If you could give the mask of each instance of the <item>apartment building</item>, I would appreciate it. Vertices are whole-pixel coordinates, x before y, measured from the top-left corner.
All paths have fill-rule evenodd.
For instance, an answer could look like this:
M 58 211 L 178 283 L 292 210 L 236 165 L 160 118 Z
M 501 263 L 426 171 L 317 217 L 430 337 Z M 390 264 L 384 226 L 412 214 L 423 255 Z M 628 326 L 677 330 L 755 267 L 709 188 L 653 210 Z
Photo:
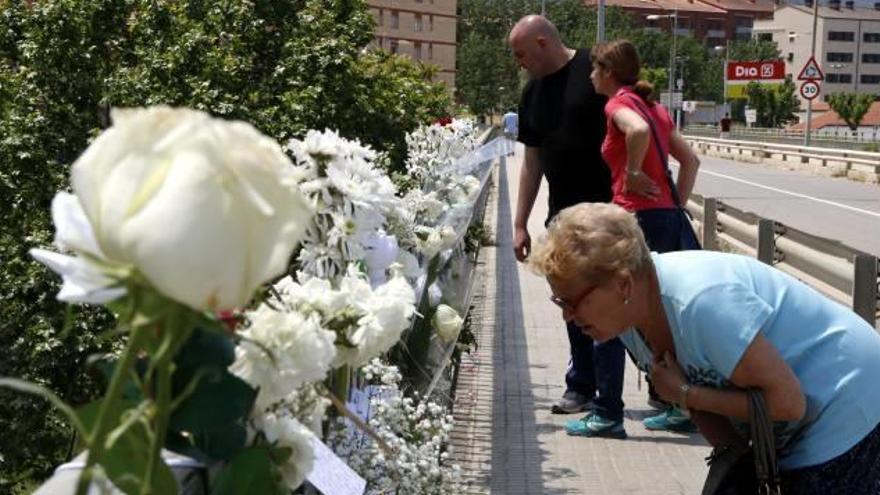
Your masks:
M 437 80 L 443 81 L 452 93 L 454 88 L 456 61 L 457 0 L 369 0 L 368 4 L 376 22 L 375 45 L 392 53 L 402 54 L 425 63 L 439 66 Z
M 778 0 L 605 0 L 606 6 L 617 6 L 630 13 L 635 21 L 646 29 L 671 31 L 673 24 L 670 14 L 675 13 L 678 17 L 676 34 L 680 36 L 692 36 L 702 41 L 709 47 L 723 45 L 727 40 L 748 39 L 752 36 L 752 27 L 755 20 L 772 17 L 774 9 L 778 6 Z M 595 6 L 598 0 L 585 0 L 586 6 Z M 648 16 L 666 16 L 652 21 Z
M 852 1 L 839 2 L 832 0 L 827 4 L 819 6 L 816 36 L 816 60 L 825 74 L 825 80 L 821 85 L 821 99 L 826 99 L 829 94 L 844 92 L 868 93 L 880 97 L 880 1 L 872 8 L 856 6 Z M 776 41 L 786 63 L 786 73 L 796 79 L 801 69 L 810 58 L 813 29 L 813 8 L 805 5 L 789 5 L 776 10 L 773 19 L 755 22 L 754 31 L 758 38 Z M 806 107 L 806 100 L 802 100 L 802 107 Z

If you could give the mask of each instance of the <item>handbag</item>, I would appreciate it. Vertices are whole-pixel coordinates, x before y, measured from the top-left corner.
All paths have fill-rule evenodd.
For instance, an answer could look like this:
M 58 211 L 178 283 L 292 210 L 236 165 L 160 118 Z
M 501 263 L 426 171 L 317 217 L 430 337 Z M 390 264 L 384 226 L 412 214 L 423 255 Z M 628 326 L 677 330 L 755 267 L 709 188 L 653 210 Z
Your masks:
M 750 444 L 744 441 L 739 442 L 732 445 L 715 448 L 707 460 L 709 464 L 709 470 L 701 495 L 781 495 L 780 482 L 773 429 L 762 393 L 756 389 L 747 390 L 749 401 Z
M 639 97 L 630 93 L 626 93 L 635 104 L 638 112 L 646 122 L 651 130 L 656 151 L 664 167 L 665 175 L 673 200 L 677 208 L 682 216 L 680 230 L 680 250 L 698 250 L 702 248 L 690 222 L 691 216 L 689 212 L 683 207 L 678 190 L 672 175 L 668 162 L 668 156 L 664 151 L 654 122 L 648 110 Z

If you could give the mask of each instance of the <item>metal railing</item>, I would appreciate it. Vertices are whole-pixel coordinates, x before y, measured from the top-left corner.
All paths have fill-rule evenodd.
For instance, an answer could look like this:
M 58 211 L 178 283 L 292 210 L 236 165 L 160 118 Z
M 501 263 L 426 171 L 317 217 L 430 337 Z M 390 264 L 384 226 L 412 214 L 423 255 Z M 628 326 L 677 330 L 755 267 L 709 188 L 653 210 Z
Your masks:
M 845 149 L 758 142 L 754 142 L 686 135 L 685 139 L 696 149 L 698 153 L 749 162 L 766 163 L 777 163 L 796 168 L 803 168 L 833 176 L 843 176 L 863 182 L 880 183 L 880 153 Z
M 746 212 L 713 198 L 704 198 L 694 193 L 687 207 L 693 216 L 705 249 L 732 251 L 753 256 L 798 278 L 832 299 L 850 307 L 873 326 L 877 325 L 880 314 L 880 265 L 877 257 L 854 249 L 839 242 L 811 235 L 770 219 L 764 219 L 752 213 Z
M 880 142 L 880 126 L 874 126 L 870 129 L 861 129 L 855 132 L 839 126 L 833 126 L 832 130 L 818 129 L 811 132 L 811 141 L 827 141 L 831 143 L 867 144 Z M 804 130 L 780 128 L 739 127 L 735 126 L 730 129 L 730 136 L 738 138 L 765 139 L 772 138 L 804 140 Z M 718 126 L 710 124 L 692 124 L 685 127 L 684 132 L 689 134 L 709 136 L 718 136 L 720 131 Z

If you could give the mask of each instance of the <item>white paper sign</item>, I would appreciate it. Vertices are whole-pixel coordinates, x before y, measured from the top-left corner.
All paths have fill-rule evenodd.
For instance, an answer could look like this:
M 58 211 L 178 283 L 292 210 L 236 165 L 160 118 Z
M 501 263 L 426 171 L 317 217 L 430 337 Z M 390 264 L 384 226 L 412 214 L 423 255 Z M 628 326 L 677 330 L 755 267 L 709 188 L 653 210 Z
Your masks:
M 324 495 L 362 495 L 366 487 L 366 482 L 319 439 L 313 438 L 312 445 L 315 456 L 313 468 L 306 478 L 309 482 Z

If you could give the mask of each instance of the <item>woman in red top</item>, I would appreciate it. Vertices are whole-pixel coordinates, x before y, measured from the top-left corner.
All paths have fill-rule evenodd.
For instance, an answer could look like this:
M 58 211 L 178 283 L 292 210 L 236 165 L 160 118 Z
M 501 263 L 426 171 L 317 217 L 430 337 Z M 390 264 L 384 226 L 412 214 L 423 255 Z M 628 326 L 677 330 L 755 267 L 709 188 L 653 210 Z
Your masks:
M 661 105 L 649 100 L 653 89 L 650 83 L 638 80 L 640 63 L 636 49 L 629 41 L 619 40 L 596 45 L 592 51 L 593 70 L 590 77 L 597 92 L 610 98 L 606 104 L 607 128 L 602 148 L 603 157 L 611 170 L 612 178 L 613 202 L 634 213 L 652 251 L 665 252 L 701 248 L 681 207 L 686 204 L 694 185 L 700 160 L 676 130 L 667 110 Z M 646 428 L 660 430 L 693 431 L 695 426 L 676 408 L 667 406 L 662 414 L 644 419 Z M 670 154 L 680 163 L 677 184 L 673 184 L 668 167 L 668 158 Z M 651 386 L 649 403 L 664 409 Z
M 694 185 L 700 160 L 676 130 L 667 110 L 661 105 L 649 100 L 653 89 L 650 83 L 638 80 L 640 64 L 636 48 L 627 40 L 598 44 L 592 51 L 593 70 L 590 76 L 596 91 L 610 98 L 605 107 L 607 119 L 606 137 L 602 146 L 602 154 L 612 173 L 613 202 L 636 214 L 650 248 L 655 251 L 662 252 L 699 248 L 679 235 L 684 229 L 676 228 L 684 218 L 679 208 L 687 202 Z M 670 154 L 680 163 L 677 184 L 673 185 L 668 172 L 667 161 Z

